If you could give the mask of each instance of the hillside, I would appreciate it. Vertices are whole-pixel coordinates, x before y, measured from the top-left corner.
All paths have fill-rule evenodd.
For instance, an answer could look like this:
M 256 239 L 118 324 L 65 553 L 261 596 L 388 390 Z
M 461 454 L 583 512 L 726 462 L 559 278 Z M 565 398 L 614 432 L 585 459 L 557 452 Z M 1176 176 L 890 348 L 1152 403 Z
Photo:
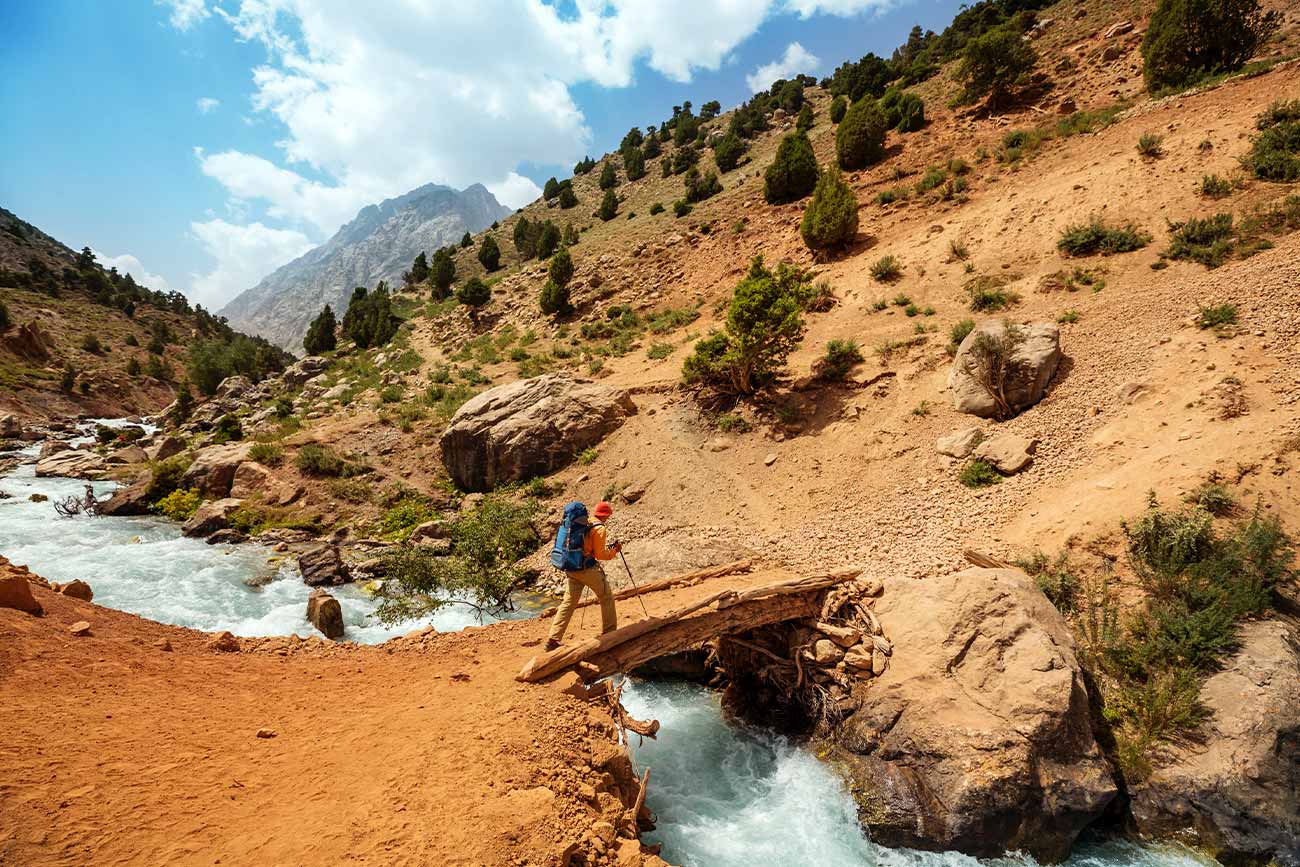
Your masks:
M 236 328 L 266 337 L 286 349 L 298 350 L 308 323 L 325 303 L 338 310 L 345 307 L 354 286 L 375 287 L 381 280 L 396 286 L 418 252 L 457 243 L 466 232 L 478 232 L 512 212 L 479 183 L 460 191 L 430 183 L 402 195 L 362 209 L 352 221 L 342 227 L 328 242 L 274 271 L 257 285 L 237 296 L 221 312 Z
M 158 293 L 137 284 L 130 275 L 102 269 L 87 248 L 80 254 L 11 213 L 0 208 L 0 302 L 5 312 L 0 321 L 0 412 L 38 420 L 81 415 L 111 417 L 155 413 L 175 400 L 178 384 L 193 374 L 190 363 L 197 347 L 206 346 L 212 369 L 226 375 L 239 369 L 257 377 L 281 368 L 290 356 L 238 333 L 178 293 Z

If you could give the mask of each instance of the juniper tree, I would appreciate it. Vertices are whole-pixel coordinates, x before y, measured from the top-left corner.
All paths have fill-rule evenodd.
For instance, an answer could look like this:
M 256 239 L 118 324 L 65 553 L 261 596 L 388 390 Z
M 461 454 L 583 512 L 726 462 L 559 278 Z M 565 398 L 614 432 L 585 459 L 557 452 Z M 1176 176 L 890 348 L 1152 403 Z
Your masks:
M 456 277 L 456 267 L 450 248 L 440 248 L 434 255 L 430 270 L 430 278 L 433 285 L 433 295 L 435 299 L 440 300 L 446 297 L 450 288 Z
M 331 307 L 327 304 L 314 320 L 310 324 L 303 341 L 304 349 L 308 355 L 318 355 L 336 348 L 336 328 L 337 324 Z
M 886 130 L 885 116 L 874 99 L 864 99 L 855 103 L 849 108 L 836 133 L 836 147 L 839 166 L 845 170 L 859 170 L 883 159 Z
M 489 234 L 484 236 L 479 246 L 478 259 L 487 272 L 495 272 L 500 266 L 500 250 L 493 236 Z
M 858 207 L 856 197 L 835 166 L 831 166 L 823 173 L 816 186 L 811 200 L 805 211 L 801 224 L 801 234 L 809 249 L 822 250 L 843 246 L 853 240 L 858 228 Z
M 473 321 L 477 322 L 479 309 L 491 300 L 491 288 L 478 277 L 471 277 L 456 289 L 456 298 L 461 304 L 468 307 L 470 316 Z
M 785 136 L 778 149 L 775 159 L 765 172 L 764 194 L 767 201 L 772 204 L 782 204 L 794 201 L 805 196 L 813 190 L 818 178 L 818 167 L 810 142 L 804 133 L 796 131 Z

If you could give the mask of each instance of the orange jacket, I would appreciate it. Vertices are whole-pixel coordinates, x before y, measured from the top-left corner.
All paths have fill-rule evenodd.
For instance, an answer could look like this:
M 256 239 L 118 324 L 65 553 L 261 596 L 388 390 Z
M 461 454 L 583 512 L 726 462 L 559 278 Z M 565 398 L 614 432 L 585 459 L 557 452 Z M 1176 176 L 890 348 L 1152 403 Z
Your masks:
M 584 556 L 593 558 L 598 561 L 608 561 L 617 556 L 617 549 L 607 548 L 607 532 L 605 526 L 600 523 L 593 523 L 584 539 Z

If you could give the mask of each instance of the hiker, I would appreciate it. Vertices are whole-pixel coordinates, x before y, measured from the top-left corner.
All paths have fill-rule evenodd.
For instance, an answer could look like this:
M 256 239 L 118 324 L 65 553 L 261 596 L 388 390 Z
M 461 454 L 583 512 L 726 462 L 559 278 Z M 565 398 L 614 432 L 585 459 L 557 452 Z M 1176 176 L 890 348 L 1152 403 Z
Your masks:
M 600 562 L 613 559 L 621 551 L 621 542 L 607 548 L 607 532 L 603 522 L 612 515 L 613 509 L 608 502 L 600 501 L 593 510 L 595 522 L 588 522 L 586 506 L 576 502 L 567 504 L 552 555 L 552 564 L 566 573 L 568 580 L 565 595 L 555 614 L 545 648 L 549 651 L 558 647 L 585 588 L 590 588 L 601 604 L 602 634 L 615 630 L 617 622 L 613 595 Z

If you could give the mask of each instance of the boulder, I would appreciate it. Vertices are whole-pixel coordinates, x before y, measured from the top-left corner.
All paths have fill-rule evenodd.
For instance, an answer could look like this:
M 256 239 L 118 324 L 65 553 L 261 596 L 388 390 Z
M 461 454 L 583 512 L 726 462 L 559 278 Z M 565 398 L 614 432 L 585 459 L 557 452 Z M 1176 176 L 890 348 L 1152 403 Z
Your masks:
M 92 635 L 92 626 L 88 621 L 83 620 L 72 623 L 68 628 L 69 633 L 76 637 L 86 637 Z
M 109 499 L 100 503 L 98 509 L 99 515 L 118 516 L 132 516 L 149 514 L 148 494 L 153 478 L 152 471 L 147 471 L 128 486 L 115 490 Z
M 226 653 L 229 652 L 240 652 L 241 648 L 239 640 L 229 631 L 223 631 L 216 634 L 208 641 L 207 646 L 210 650 Z
M 1020 849 L 1043 861 L 1063 860 L 1079 833 L 1099 816 L 1118 791 L 1090 727 L 1088 698 L 1069 626 L 1028 576 L 1015 569 L 971 569 L 925 579 L 890 578 L 872 608 L 892 643 L 892 657 L 873 645 L 870 656 L 875 677 L 859 709 L 840 724 L 834 760 L 848 775 L 862 821 L 873 841 L 886 846 L 958 851 L 985 858 Z M 853 668 L 866 667 L 866 652 L 851 655 Z
M 58 440 L 48 440 L 42 444 L 38 456 L 38 460 L 63 452 L 72 450 L 73 447 L 67 442 Z
M 11 414 L 0 415 L 0 439 L 10 439 L 17 438 L 22 434 L 23 426 L 15 416 Z
M 260 497 L 267 505 L 278 506 L 288 505 L 302 495 L 303 489 L 299 486 L 284 482 L 277 478 L 271 470 L 262 464 L 252 461 L 244 461 L 238 465 L 234 475 L 230 495 L 239 498 Z
M 325 544 L 304 552 L 298 557 L 298 564 L 304 583 L 310 586 L 338 585 L 349 582 L 351 578 L 350 571 L 343 561 L 338 546 Z
M 958 459 L 964 459 L 969 456 L 985 435 L 979 427 L 969 427 L 939 438 L 936 443 L 936 448 L 939 453 Z
M 307 356 L 285 370 L 281 376 L 281 380 L 286 386 L 295 387 L 300 386 L 321 373 L 328 367 L 328 360 L 318 356 Z
M 328 638 L 334 640 L 342 637 L 344 633 L 344 625 L 341 606 L 337 599 L 326 591 L 318 588 L 311 593 L 308 599 L 306 614 L 307 619 L 323 634 Z
M 31 361 L 43 362 L 50 359 L 55 343 L 41 328 L 37 322 L 33 321 L 19 326 L 3 335 L 0 342 L 13 353 Z
M 999 432 L 979 443 L 971 453 L 971 457 L 985 461 L 993 466 L 1000 472 L 1006 474 L 1014 474 L 1025 468 L 1031 461 L 1038 442 L 1034 439 L 1015 434 Z
M 441 540 L 450 539 L 451 529 L 451 522 L 443 519 L 434 519 L 420 524 L 413 529 L 408 539 L 410 543 L 416 544 L 426 540 Z
M 93 601 L 93 592 L 89 584 L 82 580 L 78 579 L 74 580 L 60 586 L 58 592 L 62 595 L 88 602 Z
M 148 460 L 147 454 L 141 446 L 133 444 L 116 450 L 108 455 L 106 462 L 112 464 L 134 464 L 143 463 Z
M 628 504 L 633 504 L 639 501 L 646 493 L 651 483 L 647 480 L 643 480 L 632 484 L 623 489 L 620 495 L 623 501 Z
M 812 658 L 819 666 L 831 666 L 843 659 L 845 654 L 843 649 L 830 639 L 823 638 L 815 641 L 812 646 Z
M 461 406 L 441 438 L 443 462 L 453 480 L 465 491 L 485 491 L 506 483 L 548 474 L 568 463 L 579 452 L 599 442 L 619 427 L 636 409 L 628 392 L 559 374 L 549 374 L 492 388 Z
M 1300 866 L 1300 636 L 1283 622 L 1249 622 L 1241 628 L 1241 647 L 1224 668 L 1204 682 L 1199 698 L 1210 715 L 1192 740 L 1170 747 L 1149 780 L 1131 785 L 1132 813 L 1139 830 L 1146 835 L 1190 837 L 1214 852 L 1223 863 L 1275 861 L 1281 867 Z
M 246 534 L 236 529 L 227 527 L 222 529 L 215 530 L 205 540 L 207 544 L 211 545 L 224 544 L 240 544 L 246 542 L 248 538 Z
M 51 476 L 90 479 L 102 478 L 107 468 L 105 461 L 99 454 L 88 450 L 74 449 L 67 451 L 59 452 L 37 462 L 35 472 L 37 477 L 47 477 Z
M 1039 322 L 1026 325 L 1011 324 L 1014 340 L 1003 385 L 1003 393 L 1010 415 L 1020 412 L 1041 400 L 1061 358 L 1059 327 L 1054 323 Z M 957 411 L 987 418 L 1004 415 L 993 395 L 979 379 L 978 373 L 985 354 L 980 345 L 982 336 L 998 341 L 1005 340 L 1007 324 L 1001 320 L 991 320 L 980 324 L 962 341 L 952 363 L 948 379 Z
M 239 465 L 247 460 L 251 444 L 245 443 L 209 446 L 199 451 L 194 460 L 181 479 L 181 487 L 198 490 L 205 498 L 224 498 L 229 496 L 236 471 Z
M 145 447 L 146 458 L 151 461 L 162 461 L 181 453 L 186 447 L 185 441 L 179 437 L 170 435 L 149 446 Z
M 226 377 L 219 385 L 216 392 L 218 398 L 238 400 L 242 400 L 250 396 L 255 388 L 254 384 L 247 378 L 241 375 Z
M 192 517 L 182 525 L 182 534 L 191 537 L 204 537 L 227 527 L 230 515 L 242 505 L 243 501 L 235 498 L 224 498 L 202 503 Z
M 32 614 L 40 614 L 44 611 L 33 595 L 29 581 L 24 575 L 11 573 L 0 572 L 0 608 L 10 608 Z

